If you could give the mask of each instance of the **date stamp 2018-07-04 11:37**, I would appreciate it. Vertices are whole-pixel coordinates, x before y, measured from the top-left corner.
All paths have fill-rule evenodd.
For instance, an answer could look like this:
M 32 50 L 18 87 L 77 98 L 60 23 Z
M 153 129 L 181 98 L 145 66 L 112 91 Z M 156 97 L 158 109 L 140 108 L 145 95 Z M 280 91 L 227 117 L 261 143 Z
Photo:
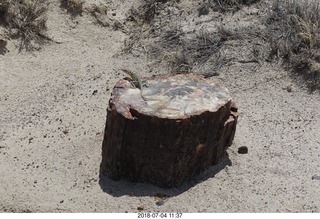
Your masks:
M 137 214 L 137 218 L 165 218 L 182 218 L 182 213 L 146 213 L 138 212 Z

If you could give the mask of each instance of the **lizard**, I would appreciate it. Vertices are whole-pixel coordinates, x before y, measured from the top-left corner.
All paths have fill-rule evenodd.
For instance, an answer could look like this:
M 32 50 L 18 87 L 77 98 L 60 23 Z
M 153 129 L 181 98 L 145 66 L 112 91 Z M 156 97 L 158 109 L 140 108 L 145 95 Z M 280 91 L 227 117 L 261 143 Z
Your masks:
M 130 76 L 130 80 L 131 84 L 134 88 L 138 88 L 142 93 L 143 86 L 142 82 L 141 77 L 138 73 L 135 73 L 129 70 L 125 69 L 121 69 L 123 72 Z M 141 93 L 142 99 L 143 97 Z
M 121 69 L 123 72 L 130 76 L 130 80 L 131 84 L 134 88 L 138 88 L 140 91 L 140 95 L 144 101 L 159 101 L 159 104 L 155 104 L 157 105 L 156 107 L 152 107 L 154 110 L 161 110 L 167 106 L 174 97 L 172 97 L 168 100 L 165 101 L 152 98 L 146 98 L 143 94 L 143 92 L 144 88 L 149 86 L 147 82 L 148 81 L 142 81 L 142 79 L 140 75 L 139 74 L 126 69 Z M 151 107 L 150 105 L 149 106 Z

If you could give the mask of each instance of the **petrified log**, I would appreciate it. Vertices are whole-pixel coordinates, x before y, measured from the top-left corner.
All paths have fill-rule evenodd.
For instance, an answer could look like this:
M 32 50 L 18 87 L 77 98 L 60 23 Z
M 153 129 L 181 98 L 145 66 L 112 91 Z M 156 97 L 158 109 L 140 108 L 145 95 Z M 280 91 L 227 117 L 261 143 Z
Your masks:
M 218 163 L 225 155 L 227 147 L 231 145 L 235 134 L 237 118 L 237 108 L 231 100 L 228 90 L 217 83 L 205 80 L 199 76 L 188 74 L 144 79 L 142 90 L 133 87 L 129 80 L 123 79 L 116 84 L 113 90 L 107 111 L 107 117 L 104 138 L 102 148 L 102 160 L 100 168 L 101 174 L 107 174 L 112 179 L 117 180 L 121 178 L 141 182 L 149 182 L 162 187 L 171 187 L 180 185 L 182 182 L 199 173 L 210 166 Z

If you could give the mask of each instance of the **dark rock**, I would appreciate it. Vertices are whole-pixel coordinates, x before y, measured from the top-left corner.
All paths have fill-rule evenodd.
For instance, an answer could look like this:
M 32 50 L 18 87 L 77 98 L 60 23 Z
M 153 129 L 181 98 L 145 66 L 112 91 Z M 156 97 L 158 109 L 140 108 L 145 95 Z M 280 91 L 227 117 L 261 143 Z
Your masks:
M 164 205 L 164 200 L 162 199 L 156 202 L 157 207 L 158 206 Z
M 144 210 L 144 206 L 142 205 L 140 206 L 139 207 L 138 205 L 137 210 L 141 211 Z
M 33 137 L 30 137 L 29 140 L 29 144 L 32 143 Z
M 242 146 L 238 148 L 238 153 L 241 154 L 247 154 L 248 153 L 248 149 L 247 146 Z

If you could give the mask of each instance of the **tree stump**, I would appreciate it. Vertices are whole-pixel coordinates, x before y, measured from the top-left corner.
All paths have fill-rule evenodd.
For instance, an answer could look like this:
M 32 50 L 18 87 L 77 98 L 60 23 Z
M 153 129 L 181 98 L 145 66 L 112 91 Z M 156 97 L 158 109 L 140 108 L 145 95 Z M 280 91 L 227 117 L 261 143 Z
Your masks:
M 102 148 L 102 160 L 100 168 L 101 174 L 106 174 L 115 181 L 122 178 L 137 182 L 149 182 L 161 187 L 172 187 L 181 185 L 184 181 L 213 165 L 218 164 L 225 154 L 227 147 L 231 145 L 235 134 L 237 118 L 237 108 L 231 99 L 227 89 L 212 81 L 207 81 L 199 76 L 190 74 L 186 75 L 167 76 L 143 79 L 142 84 L 144 84 L 142 90 L 133 87 L 131 82 L 123 78 L 115 85 L 109 103 L 104 138 Z

